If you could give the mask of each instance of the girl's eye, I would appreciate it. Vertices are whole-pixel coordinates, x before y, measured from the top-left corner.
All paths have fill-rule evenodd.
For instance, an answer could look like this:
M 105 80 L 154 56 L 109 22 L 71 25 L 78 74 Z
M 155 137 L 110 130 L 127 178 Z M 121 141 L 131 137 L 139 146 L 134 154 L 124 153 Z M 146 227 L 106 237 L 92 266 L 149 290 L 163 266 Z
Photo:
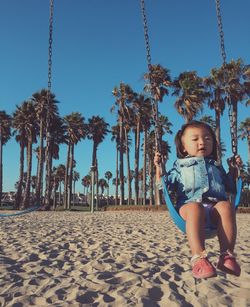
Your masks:
M 199 139 L 195 138 L 193 139 L 191 140 L 193 141 L 197 141 Z
M 210 140 L 212 139 L 208 136 L 206 136 L 205 138 L 206 140 Z

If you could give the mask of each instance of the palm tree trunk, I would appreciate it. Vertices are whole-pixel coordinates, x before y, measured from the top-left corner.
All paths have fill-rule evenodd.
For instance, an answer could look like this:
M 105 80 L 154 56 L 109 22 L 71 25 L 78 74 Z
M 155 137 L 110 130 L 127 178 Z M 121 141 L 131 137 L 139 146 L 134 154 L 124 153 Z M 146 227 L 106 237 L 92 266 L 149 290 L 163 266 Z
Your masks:
M 115 186 L 115 204 L 117 207 L 118 203 L 118 178 L 119 174 L 118 167 L 118 153 L 119 155 L 118 145 L 116 148 L 116 171 Z
M 154 197 L 153 193 L 154 187 L 154 182 L 153 169 L 154 165 L 153 167 L 153 161 L 149 156 L 149 179 L 150 177 L 149 181 L 150 180 L 149 184 L 150 188 L 150 205 L 152 206 L 154 203 Z
M 128 143 L 128 134 L 126 128 L 124 129 L 125 135 L 125 140 L 127 163 L 127 177 L 128 193 L 128 205 L 131 205 L 132 192 L 131 189 L 131 179 L 130 162 L 129 148 Z
M 109 181 L 110 181 L 108 178 L 108 182 L 107 193 L 107 206 L 109 206 Z
M 56 178 L 54 178 L 54 187 L 53 191 L 54 189 L 53 198 L 53 210 L 57 209 L 56 208 Z
M 123 157 L 124 145 L 123 146 L 124 140 L 124 131 L 123 118 L 121 115 L 120 120 L 120 134 L 119 138 L 120 142 L 120 148 L 119 163 L 119 170 L 120 178 L 119 176 L 120 182 L 120 205 L 124 204 L 124 161 Z
M 15 198 L 15 208 L 18 209 L 20 208 L 22 192 L 23 179 L 24 167 L 24 146 L 21 140 L 20 145 L 20 151 L 19 174 L 19 178 L 17 190 Z
M 147 131 L 148 130 L 144 129 L 144 138 L 143 155 L 143 205 L 146 205 L 146 193 L 147 195 L 146 186 L 146 168 L 147 164 L 146 162 L 147 158 L 146 160 L 147 154 Z
M 38 165 L 37 177 L 36 192 L 36 201 L 40 204 L 42 199 L 43 191 L 43 176 L 44 158 L 43 160 L 44 152 L 44 122 L 42 118 L 40 121 L 40 144 L 39 148 Z
M 61 178 L 59 178 L 59 198 L 58 203 L 59 201 L 59 207 L 61 204 L 61 196 L 62 192 L 61 189 L 62 191 L 61 186 Z
M 24 208 L 28 208 L 30 204 L 30 191 L 31 179 L 32 161 L 32 140 L 29 139 L 28 141 L 27 148 L 27 179 L 24 196 L 23 205 L 22 207 Z
M 71 146 L 70 141 L 68 144 L 67 156 L 65 172 L 64 189 L 64 199 L 63 197 L 64 205 L 64 206 L 65 211 L 68 207 L 68 189 L 69 169 L 70 154 Z
M 139 177 L 138 179 L 139 173 L 139 158 L 140 140 L 140 120 L 138 120 L 136 129 L 135 134 L 135 167 L 134 171 L 135 175 L 134 177 L 135 183 L 135 205 L 138 205 L 139 191 Z
M 68 201 L 68 208 L 69 210 L 71 206 L 72 194 L 72 190 L 73 174 L 73 170 L 74 154 L 74 144 L 71 144 L 71 153 L 69 169 L 69 180 L 68 187 L 69 185 Z
M 94 209 L 95 188 L 96 176 L 96 162 L 97 146 L 95 142 L 93 142 L 92 160 L 91 173 L 91 203 L 92 213 Z
M 75 185 L 76 181 L 74 179 L 73 181 L 73 207 L 75 204 Z
M 48 209 L 50 209 L 51 203 L 51 178 L 52 166 L 52 162 L 51 143 L 50 136 L 47 136 L 46 153 L 46 180 L 45 185 L 46 183 L 45 198 L 45 207 Z
M 98 162 L 96 157 L 96 164 L 95 162 L 96 166 L 95 174 L 96 190 L 96 211 L 98 211 L 99 203 L 99 185 L 98 180 L 99 182 L 98 176 L 99 178 L 98 169 Z

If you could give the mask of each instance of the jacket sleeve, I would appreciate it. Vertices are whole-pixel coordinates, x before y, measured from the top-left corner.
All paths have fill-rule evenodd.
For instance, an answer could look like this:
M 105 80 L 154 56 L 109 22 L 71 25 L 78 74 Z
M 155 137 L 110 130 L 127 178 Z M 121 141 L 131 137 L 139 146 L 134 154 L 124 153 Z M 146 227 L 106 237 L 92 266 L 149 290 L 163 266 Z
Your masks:
M 170 193 L 171 192 L 176 192 L 177 190 L 179 180 L 180 176 L 180 172 L 178 170 L 177 166 L 174 164 L 173 168 L 169 171 L 167 172 L 165 176 L 163 176 L 163 181 Z
M 233 177 L 229 172 L 227 174 L 225 170 L 221 165 L 221 170 L 222 174 L 223 182 L 224 183 L 226 192 L 233 194 L 236 194 L 237 193 L 236 188 L 236 184 Z

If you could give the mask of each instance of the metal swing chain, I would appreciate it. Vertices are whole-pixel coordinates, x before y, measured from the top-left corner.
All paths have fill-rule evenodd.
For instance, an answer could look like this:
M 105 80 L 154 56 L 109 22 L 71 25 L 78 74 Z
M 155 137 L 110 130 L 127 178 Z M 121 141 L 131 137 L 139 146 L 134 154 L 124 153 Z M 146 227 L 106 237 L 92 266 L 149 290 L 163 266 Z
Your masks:
M 54 0 L 50 0 L 50 11 L 49 28 L 49 42 L 48 59 L 48 89 L 49 93 L 51 91 L 52 77 L 52 51 L 53 33 L 53 23 L 54 5 Z
M 143 20 L 144 36 L 146 49 L 146 53 L 147 63 L 149 75 L 150 87 L 152 103 L 153 118 L 155 126 L 155 145 L 158 152 L 161 152 L 161 149 L 159 135 L 158 113 L 158 103 L 154 98 L 152 90 L 152 85 L 151 74 L 152 70 L 151 57 L 151 52 L 149 39 L 148 28 L 147 18 L 145 5 L 145 1 L 141 0 L 141 11 Z
M 145 1 L 143 0 L 141 0 L 141 9 L 143 20 L 144 31 L 144 35 L 146 47 L 146 54 L 148 67 L 149 73 L 151 70 L 151 55 L 149 39 L 148 30 L 147 19 L 145 5 Z
M 53 24 L 54 6 L 54 0 L 50 0 L 50 9 L 49 28 L 49 39 L 48 58 L 48 78 L 47 97 L 47 107 L 46 122 L 47 136 L 51 136 L 49 134 L 49 108 L 51 96 L 52 78 L 52 52 L 53 34 Z
M 232 111 L 232 105 L 229 93 L 227 88 L 225 88 L 226 95 L 226 99 L 228 104 L 229 110 L 230 134 L 231 132 L 231 144 L 232 150 L 234 157 L 237 155 L 237 120 L 234 115 Z M 216 4 L 216 11 L 217 15 L 218 27 L 220 38 L 220 42 L 221 52 L 224 68 L 226 65 L 226 53 L 225 49 L 224 36 L 222 20 L 221 12 L 220 7 L 220 0 L 215 0 Z
M 49 164 L 50 158 L 50 146 L 51 142 L 50 123 L 50 108 L 51 100 L 52 74 L 52 45 L 53 41 L 52 37 L 53 33 L 53 24 L 54 4 L 54 0 L 50 0 L 50 8 L 49 29 L 49 38 L 48 59 L 48 78 L 47 99 L 47 103 L 46 124 L 46 156 L 48 156 L 48 159 L 46 165 L 46 182 L 45 197 L 45 201 L 44 205 L 46 205 L 46 202 L 49 202 L 49 189 L 50 175 L 51 177 L 50 170 L 50 162 Z

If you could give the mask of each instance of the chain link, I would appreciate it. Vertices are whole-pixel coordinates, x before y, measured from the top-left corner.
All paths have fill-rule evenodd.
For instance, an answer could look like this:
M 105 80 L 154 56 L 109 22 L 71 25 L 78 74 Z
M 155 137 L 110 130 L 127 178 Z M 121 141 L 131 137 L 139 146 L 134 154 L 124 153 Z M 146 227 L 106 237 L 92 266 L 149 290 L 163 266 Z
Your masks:
M 237 137 L 237 129 L 234 127 L 237 127 L 237 119 L 234 112 L 233 112 L 232 108 L 232 104 L 228 95 L 227 99 L 228 97 L 229 115 L 230 126 L 231 138 L 231 142 L 232 152 L 234 156 L 236 156 L 238 151 L 237 144 L 238 146 Z
M 144 35 L 146 50 L 146 56 L 148 69 L 150 86 L 151 96 L 152 106 L 154 125 L 155 123 L 155 145 L 158 152 L 161 152 L 161 149 L 159 135 L 158 113 L 158 102 L 154 99 L 152 91 L 152 84 L 151 75 L 152 71 L 151 56 L 151 52 L 149 39 L 148 28 L 146 10 L 145 5 L 145 1 L 141 0 L 141 10 L 142 14 L 144 31 Z
M 217 17 L 218 27 L 220 38 L 221 56 L 222 54 L 223 65 L 227 64 L 226 63 L 226 53 L 225 49 L 224 36 L 222 20 L 221 12 L 220 7 L 220 0 L 215 0 L 216 4 L 216 9 Z
M 52 79 L 52 51 L 53 33 L 53 23 L 54 5 L 54 0 L 50 0 L 50 11 L 49 28 L 49 42 L 48 59 L 48 89 L 49 93 L 51 91 Z
M 228 111 L 229 117 L 230 126 L 231 140 L 231 146 L 233 155 L 236 156 L 237 154 L 237 119 L 232 109 L 232 105 L 227 83 L 228 83 L 227 75 L 226 70 L 226 63 L 227 63 L 226 59 L 226 55 L 224 37 L 223 27 L 220 6 L 220 0 L 215 0 L 216 6 L 216 12 L 217 16 L 218 28 L 220 37 L 221 57 L 222 55 L 224 74 L 224 79 L 225 89 L 226 101 L 228 105 L 229 109 L 229 113 Z
M 145 1 L 143 0 L 141 0 L 141 9 L 143 21 L 144 30 L 144 34 L 146 49 L 146 53 L 147 63 L 149 72 L 150 74 L 151 68 L 151 53 L 149 39 L 148 31 L 147 18 L 146 14 Z

